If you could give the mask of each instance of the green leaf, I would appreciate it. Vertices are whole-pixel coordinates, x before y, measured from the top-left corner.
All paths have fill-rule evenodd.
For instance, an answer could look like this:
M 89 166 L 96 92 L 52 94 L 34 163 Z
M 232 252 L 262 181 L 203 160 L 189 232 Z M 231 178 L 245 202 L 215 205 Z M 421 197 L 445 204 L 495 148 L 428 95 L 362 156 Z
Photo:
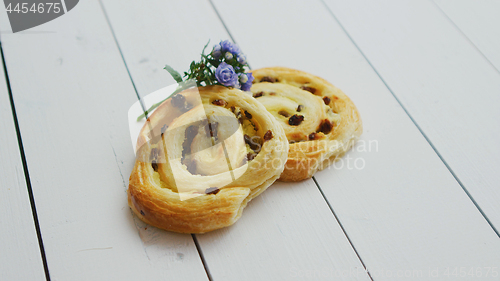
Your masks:
M 163 68 L 168 71 L 177 83 L 179 83 L 183 81 L 183 80 L 181 76 L 178 72 L 168 65 L 167 65 Z
M 204 47 L 202 51 L 201 55 L 204 56 L 204 53 L 206 48 L 209 44 L 210 42 L 210 38 L 207 43 Z

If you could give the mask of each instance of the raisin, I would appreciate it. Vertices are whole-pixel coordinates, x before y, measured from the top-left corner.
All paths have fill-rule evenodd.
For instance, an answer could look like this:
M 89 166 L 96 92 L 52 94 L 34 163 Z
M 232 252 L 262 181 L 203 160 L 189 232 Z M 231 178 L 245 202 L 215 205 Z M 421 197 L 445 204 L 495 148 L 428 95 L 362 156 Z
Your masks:
M 278 81 L 274 78 L 272 77 L 267 76 L 263 77 L 260 81 L 261 82 L 267 82 L 274 83 Z
M 308 136 L 309 140 L 315 140 L 316 138 L 316 133 L 312 132 L 314 133 L 312 133 Z
M 223 100 L 217 99 L 213 101 L 212 104 L 219 106 L 225 106 L 227 103 Z
M 254 153 L 251 152 L 247 154 L 247 160 L 250 161 L 254 159 L 257 155 L 258 154 Z
M 252 114 L 248 113 L 250 112 L 244 111 L 244 113 L 246 117 L 246 118 L 251 119 L 252 119 Z
M 329 105 L 331 101 L 332 100 L 328 97 L 327 96 L 323 97 L 323 100 L 326 105 Z
M 261 148 L 260 143 L 259 144 L 260 138 L 257 136 L 251 137 L 246 134 L 244 136 L 245 143 L 249 145 L 250 149 L 258 153 L 259 152 Z M 254 141 L 254 137 L 257 141 L 257 142 Z
M 145 216 L 145 214 L 143 210 L 141 210 L 140 213 L 142 216 Z
M 198 128 L 196 125 L 192 125 L 188 127 L 185 132 L 185 139 L 183 143 L 183 156 L 190 154 L 191 154 L 191 145 L 194 138 L 197 134 L 198 132 Z
M 154 171 L 157 171 L 158 170 L 158 166 L 157 163 L 152 163 L 152 167 Z
M 273 137 L 272 131 L 270 130 L 268 130 L 264 135 L 264 141 L 267 141 L 272 139 Z
M 230 108 L 233 113 L 235 112 L 235 106 L 231 106 Z
M 296 115 L 291 116 L 288 121 L 289 125 L 296 126 L 300 125 L 303 120 L 304 120 L 304 116 L 295 114 Z
M 175 107 L 179 109 L 180 111 L 185 112 L 189 111 L 189 110 L 194 107 L 189 103 L 186 100 L 184 96 L 180 94 L 177 94 L 172 97 L 172 99 L 171 104 Z
M 177 94 L 172 97 L 172 101 L 171 102 L 174 107 L 179 108 L 184 108 L 186 99 L 185 98 L 185 97 L 179 94 Z
M 210 131 L 212 138 L 213 136 L 216 141 L 218 140 L 218 127 L 219 123 L 218 122 L 214 122 L 209 124 L 210 128 Z
M 302 105 L 298 105 L 297 110 L 295 111 L 300 112 L 303 110 L 304 106 Z
M 218 127 L 219 123 L 217 122 L 210 122 L 212 123 L 208 123 L 205 127 L 205 130 L 207 137 L 214 137 L 214 138 L 217 142 L 218 138 Z
M 316 92 L 316 89 L 311 87 L 305 86 L 301 86 L 300 88 L 313 94 Z
M 285 117 L 289 117 L 291 115 L 289 113 L 283 110 L 282 110 L 277 113 Z
M 261 97 L 264 93 L 262 91 L 260 92 L 256 93 L 252 96 L 255 98 Z
M 220 191 L 219 190 L 217 187 L 209 187 L 211 188 L 207 188 L 205 191 L 206 194 L 211 194 L 215 195 L 216 194 Z
M 326 134 L 330 133 L 333 127 L 333 125 L 328 119 L 324 119 L 326 120 L 323 120 L 319 127 L 318 131 L 323 133 Z

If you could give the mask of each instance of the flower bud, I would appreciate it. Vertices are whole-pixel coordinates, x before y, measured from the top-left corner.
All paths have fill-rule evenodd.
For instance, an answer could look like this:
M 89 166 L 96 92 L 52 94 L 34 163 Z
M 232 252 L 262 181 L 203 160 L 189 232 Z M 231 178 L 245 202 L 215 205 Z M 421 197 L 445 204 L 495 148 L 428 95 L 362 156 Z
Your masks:
M 222 51 L 221 53 L 221 48 L 220 44 L 216 44 L 218 45 L 215 45 L 212 52 L 212 55 L 215 59 L 219 59 L 220 55 L 221 57 Z
M 250 91 L 251 85 L 252 87 L 252 83 L 254 79 L 254 78 L 252 73 L 246 73 L 241 75 L 245 75 L 247 79 L 247 81 L 241 84 L 241 90 L 244 91 Z
M 248 81 L 248 78 L 246 74 L 240 74 L 239 81 L 240 79 L 240 82 L 244 84 L 245 83 Z
M 241 54 L 240 53 L 237 57 L 237 61 L 241 64 L 245 64 L 246 63 L 246 59 L 245 55 Z
M 236 55 L 240 54 L 241 51 L 239 47 L 228 40 L 225 40 L 220 42 L 221 50 L 223 52 L 229 52 L 233 54 L 231 55 Z
M 230 60 L 234 57 L 233 56 L 230 52 L 226 52 L 225 55 L 226 60 Z

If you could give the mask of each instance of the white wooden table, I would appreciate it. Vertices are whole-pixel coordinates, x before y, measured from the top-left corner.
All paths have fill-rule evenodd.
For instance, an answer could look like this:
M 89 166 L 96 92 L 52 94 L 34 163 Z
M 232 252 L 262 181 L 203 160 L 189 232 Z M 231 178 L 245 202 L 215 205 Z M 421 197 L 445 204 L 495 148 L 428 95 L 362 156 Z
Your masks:
M 12 34 L 5 10 L 0 12 L 2 62 L 0 87 L 0 280 L 415 280 L 500 280 L 500 16 L 500 0 L 393 0 L 235 1 L 225 0 L 151 1 L 85 0 L 63 17 L 24 32 Z M 178 70 L 185 70 L 209 38 L 213 43 L 223 39 L 235 40 L 246 54 L 252 67 L 285 66 L 314 73 L 332 82 L 352 98 L 361 113 L 365 130 L 359 143 L 337 167 L 317 173 L 313 179 L 297 183 L 276 183 L 249 204 L 240 220 L 231 227 L 201 235 L 176 234 L 149 227 L 132 214 L 125 199 L 128 180 L 135 159 L 128 130 L 127 111 L 138 98 L 175 82 L 162 68 L 166 62 Z

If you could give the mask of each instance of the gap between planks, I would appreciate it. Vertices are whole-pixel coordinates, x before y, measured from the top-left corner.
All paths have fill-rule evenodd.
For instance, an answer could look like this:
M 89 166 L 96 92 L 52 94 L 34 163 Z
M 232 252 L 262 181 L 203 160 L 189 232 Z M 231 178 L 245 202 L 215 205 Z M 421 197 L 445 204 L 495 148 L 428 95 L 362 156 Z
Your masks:
M 330 203 L 325 196 L 320 186 L 316 180 L 313 175 L 312 179 L 321 194 L 323 198 L 326 202 L 332 214 L 339 225 L 341 229 L 348 241 L 351 247 L 355 253 L 362 265 L 369 278 L 373 281 L 373 279 L 364 262 L 360 256 L 357 250 L 349 237 L 342 224 L 335 213 L 334 209 L 333 208 Z M 237 43 L 231 33 L 226 24 L 219 13 L 212 1 L 213 0 L 208 0 L 214 11 L 219 19 L 223 25 L 226 31 L 231 39 L 233 43 L 237 44 Z M 249 63 L 248 64 L 248 65 L 251 70 L 251 67 Z M 197 243 L 197 247 L 198 249 L 198 245 Z
M 31 182 L 22 140 L 14 101 L 7 68 L 6 65 L 5 58 L 2 45 L 0 40 L 0 53 L 2 61 L 2 65 L 4 72 L 6 83 L 7 86 L 12 114 L 13 119 L 17 136 L 18 144 L 20 152 L 26 183 L 28 193 L 30 202 L 33 219 L 35 226 L 41 256 L 45 274 L 46 280 L 49 281 L 51 280 L 44 247 L 43 240 L 40 228 L 34 197 L 32 189 Z
M 119 51 L 122 60 L 130 80 L 133 86 L 134 90 L 143 110 L 146 114 L 145 118 L 148 118 L 148 113 L 146 113 L 147 108 L 145 106 L 143 101 L 140 97 L 133 79 L 130 72 L 129 68 L 126 62 L 121 48 L 119 44 L 104 6 L 102 3 L 102 0 L 99 0 L 99 4 L 103 13 L 109 28 L 112 34 L 115 43 Z M 195 234 L 190 234 L 196 247 L 198 253 L 201 260 L 206 273 L 208 279 L 211 281 L 213 280 L 212 278 L 201 249 Z
M 429 0 L 436 8 L 450 23 L 479 53 L 496 71 L 496 72 L 500 74 L 500 71 L 493 63 L 481 50 L 462 30 L 448 15 L 434 0 Z
M 332 17 L 338 24 L 349 39 L 371 67 L 382 82 L 404 111 L 437 155 L 466 194 L 498 237 L 500 237 L 500 233 L 495 227 L 484 212 L 452 169 L 447 162 L 442 156 L 428 137 L 424 132 L 419 125 L 399 99 L 394 93 L 387 83 L 365 54 L 358 45 L 335 15 L 333 12 L 323 0 L 319 0 L 327 10 Z M 453 24 L 460 32 L 481 54 L 494 68 L 498 73 L 498 70 L 484 55 L 463 33 L 455 24 Z M 429 0 L 436 6 L 438 6 L 431 0 Z M 442 10 L 438 8 L 443 14 L 445 13 Z M 446 15 L 445 17 L 451 22 L 451 21 Z

